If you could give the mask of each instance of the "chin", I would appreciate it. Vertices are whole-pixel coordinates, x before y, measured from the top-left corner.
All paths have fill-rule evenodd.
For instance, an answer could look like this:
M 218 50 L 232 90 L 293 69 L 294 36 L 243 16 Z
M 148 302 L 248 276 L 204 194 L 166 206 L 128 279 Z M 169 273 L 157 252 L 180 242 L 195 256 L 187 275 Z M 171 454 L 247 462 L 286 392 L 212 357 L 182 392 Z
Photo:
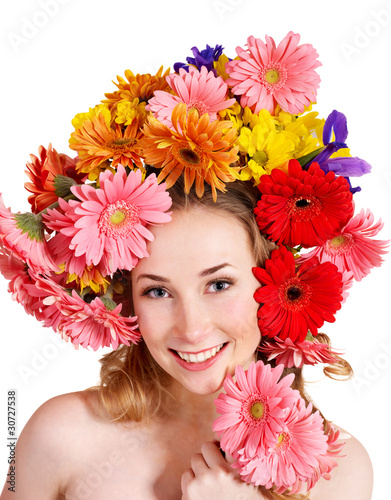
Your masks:
M 186 381 L 182 381 L 181 383 L 185 389 L 194 394 L 203 395 L 207 396 L 216 393 L 223 387 L 223 383 L 224 377 L 221 378 L 217 377 L 213 377 L 213 381 L 209 380 L 205 380 L 205 382 L 201 381 L 195 381 L 191 383 Z

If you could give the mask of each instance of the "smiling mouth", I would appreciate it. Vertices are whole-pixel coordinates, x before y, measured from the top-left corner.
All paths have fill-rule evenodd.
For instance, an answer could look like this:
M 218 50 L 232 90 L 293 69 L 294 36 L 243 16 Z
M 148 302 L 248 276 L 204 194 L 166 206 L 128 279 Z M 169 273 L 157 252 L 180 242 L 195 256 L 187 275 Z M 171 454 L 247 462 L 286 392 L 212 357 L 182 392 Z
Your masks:
M 176 354 L 183 360 L 188 363 L 201 363 L 215 356 L 227 343 L 224 343 L 220 345 L 213 348 L 209 350 L 204 351 L 200 353 L 189 353 L 171 350 Z

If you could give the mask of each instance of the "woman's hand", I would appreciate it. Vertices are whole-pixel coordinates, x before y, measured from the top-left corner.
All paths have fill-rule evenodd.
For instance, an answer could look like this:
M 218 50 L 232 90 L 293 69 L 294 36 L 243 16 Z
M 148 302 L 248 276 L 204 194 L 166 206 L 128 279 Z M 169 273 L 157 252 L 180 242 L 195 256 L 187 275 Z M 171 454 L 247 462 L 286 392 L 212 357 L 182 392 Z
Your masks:
M 215 500 L 221 498 L 225 500 L 259 500 L 265 498 L 257 488 L 242 481 L 239 475 L 235 470 L 231 468 L 230 464 L 222 455 L 217 445 L 211 442 L 205 442 L 201 448 L 201 452 L 192 456 L 191 461 L 191 468 L 187 470 L 183 473 L 181 481 L 182 495 L 182 500 Z

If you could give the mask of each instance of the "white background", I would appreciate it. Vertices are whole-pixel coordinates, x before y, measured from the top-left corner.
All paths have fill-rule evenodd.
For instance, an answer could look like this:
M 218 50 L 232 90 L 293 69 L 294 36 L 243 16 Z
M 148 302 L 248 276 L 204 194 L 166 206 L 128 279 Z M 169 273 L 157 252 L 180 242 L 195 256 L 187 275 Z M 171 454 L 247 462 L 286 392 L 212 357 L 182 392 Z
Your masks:
M 349 137 L 347 141 L 353 155 L 366 159 L 373 167 L 373 173 L 352 183 L 362 185 L 362 192 L 355 195 L 357 209 L 369 207 L 377 218 L 382 217 L 387 224 L 379 237 L 386 239 L 391 237 L 390 86 L 391 3 L 385 0 L 357 1 L 332 0 L 328 2 L 280 0 L 276 2 L 255 0 L 140 1 L 52 0 L 50 16 L 44 14 L 43 3 L 36 0 L 20 0 L 16 2 L 2 2 L 0 9 L 1 78 L 0 83 L 0 139 L 1 143 L 0 188 L 6 204 L 14 211 L 28 211 L 24 167 L 30 153 L 37 154 L 39 145 L 52 142 L 57 151 L 74 155 L 68 148 L 71 120 L 76 113 L 86 111 L 104 98 L 104 92 L 116 90 L 111 80 L 128 68 L 135 73 L 155 72 L 162 63 L 166 69 L 177 61 L 184 61 L 192 46 L 223 44 L 227 55 L 234 57 L 237 44 L 243 47 L 249 34 L 260 38 L 269 33 L 278 43 L 290 29 L 302 35 L 302 42 L 313 44 L 318 51 L 323 65 L 319 70 L 322 80 L 316 108 L 324 118 L 335 108 L 348 116 Z M 336 382 L 322 379 L 322 372 L 315 368 L 307 370 L 308 378 L 321 381 L 309 385 L 310 394 L 326 416 L 358 437 L 369 451 L 375 469 L 375 500 L 391 499 L 389 484 L 389 452 L 391 445 L 389 427 L 391 370 L 390 283 L 390 259 L 360 283 L 355 283 L 347 302 L 337 316 L 337 322 L 322 329 L 331 336 L 335 347 L 346 349 L 346 356 L 357 374 L 354 382 Z M 21 306 L 13 302 L 6 291 L 7 282 L 0 276 L 1 387 L 0 396 L 0 473 L 5 477 L 7 466 L 6 432 L 6 390 L 15 388 L 18 393 L 18 433 L 39 404 L 58 394 L 81 390 L 98 382 L 100 352 L 76 351 L 25 314 Z M 32 29 L 32 22 L 41 27 Z

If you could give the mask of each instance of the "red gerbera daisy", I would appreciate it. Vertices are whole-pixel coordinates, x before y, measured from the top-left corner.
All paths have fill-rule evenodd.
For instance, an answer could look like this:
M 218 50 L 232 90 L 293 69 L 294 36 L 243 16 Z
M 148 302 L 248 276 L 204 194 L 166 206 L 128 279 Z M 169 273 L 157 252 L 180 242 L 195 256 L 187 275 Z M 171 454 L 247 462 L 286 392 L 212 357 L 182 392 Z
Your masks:
M 353 215 L 354 209 L 352 197 L 347 180 L 342 177 L 336 177 L 332 171 L 325 173 L 314 161 L 307 171 L 302 168 L 297 160 L 290 160 L 288 174 L 279 169 L 274 169 L 271 174 L 262 176 L 258 187 L 262 194 L 262 197 L 254 211 L 259 228 L 278 244 L 284 244 L 292 247 L 300 245 L 306 248 L 321 245 L 327 240 L 339 233 Z
M 39 213 L 57 201 L 60 196 L 66 197 L 71 194 L 70 187 L 75 184 L 80 184 L 85 176 L 85 174 L 78 174 L 76 171 L 76 161 L 65 154 L 58 154 L 50 143 L 47 150 L 42 146 L 39 147 L 39 158 L 34 155 L 30 155 L 31 159 L 31 163 L 26 164 L 27 168 L 26 173 L 32 182 L 25 182 L 25 188 L 33 194 L 28 199 L 34 213 Z
M 274 250 L 265 264 L 265 269 L 253 268 L 254 275 L 264 286 L 255 292 L 254 297 L 257 302 L 262 304 L 258 312 L 259 324 L 261 334 L 270 337 L 278 336 L 281 341 L 289 338 L 293 341 L 303 342 L 309 330 L 315 337 L 325 321 L 335 322 L 334 314 L 341 308 L 343 283 L 342 276 L 335 265 L 328 262 L 320 263 L 316 257 L 307 261 L 296 270 L 294 255 L 282 246 L 278 250 Z

